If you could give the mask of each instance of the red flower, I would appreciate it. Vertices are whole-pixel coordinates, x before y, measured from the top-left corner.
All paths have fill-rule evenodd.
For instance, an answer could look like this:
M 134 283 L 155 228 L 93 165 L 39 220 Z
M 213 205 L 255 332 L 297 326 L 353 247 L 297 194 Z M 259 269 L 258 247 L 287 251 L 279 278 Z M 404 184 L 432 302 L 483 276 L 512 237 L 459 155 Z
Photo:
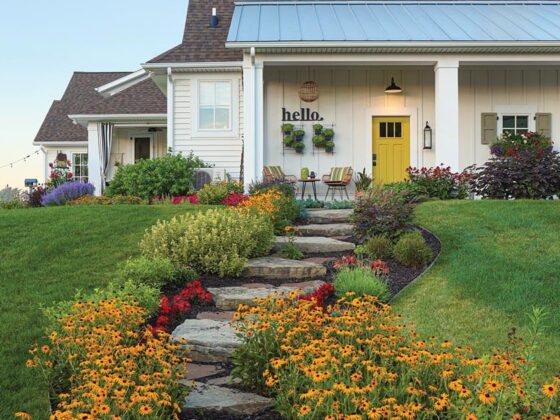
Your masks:
M 56 176 L 55 172 L 51 172 L 50 174 L 50 178 L 52 179 L 57 177 Z
M 237 206 L 249 198 L 245 195 L 241 193 L 232 193 L 227 195 L 225 199 L 223 200 L 222 204 L 228 206 Z
M 68 172 L 66 175 L 67 178 L 70 178 L 74 175 L 70 172 Z
M 328 298 L 334 295 L 335 291 L 335 288 L 333 284 L 329 282 L 327 282 L 315 291 L 311 293 L 304 295 L 300 295 L 299 298 L 301 300 L 314 301 L 316 302 L 316 306 L 320 307 L 324 307 Z
M 156 326 L 165 326 L 169 325 L 171 321 L 170 318 L 164 315 L 160 315 L 157 319 L 156 322 Z
M 336 269 L 344 268 L 345 267 L 349 267 L 353 266 L 357 264 L 357 257 L 354 255 L 347 255 L 349 256 L 344 256 L 339 260 L 334 263 L 333 266 Z
M 389 274 L 389 267 L 387 263 L 381 260 L 375 260 L 370 263 L 370 267 L 373 272 L 377 275 L 381 276 L 385 276 Z

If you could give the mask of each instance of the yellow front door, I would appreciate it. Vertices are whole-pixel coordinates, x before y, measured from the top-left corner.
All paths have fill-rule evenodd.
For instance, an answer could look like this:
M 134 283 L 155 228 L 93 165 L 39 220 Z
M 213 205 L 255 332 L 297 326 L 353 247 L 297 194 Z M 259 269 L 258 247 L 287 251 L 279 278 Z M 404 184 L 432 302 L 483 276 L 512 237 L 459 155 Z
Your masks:
M 406 170 L 410 165 L 410 122 L 409 117 L 373 117 L 373 133 L 372 137 L 373 145 L 373 169 L 374 181 L 376 185 L 403 181 L 407 176 Z

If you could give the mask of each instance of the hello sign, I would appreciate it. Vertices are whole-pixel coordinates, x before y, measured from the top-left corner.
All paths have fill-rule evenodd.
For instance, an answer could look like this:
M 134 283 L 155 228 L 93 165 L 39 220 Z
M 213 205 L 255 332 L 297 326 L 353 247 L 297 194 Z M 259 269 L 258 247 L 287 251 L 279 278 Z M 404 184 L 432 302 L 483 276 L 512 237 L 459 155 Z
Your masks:
M 286 110 L 286 108 L 282 108 L 282 122 L 301 121 L 322 121 L 325 119 L 316 111 L 312 112 L 310 108 L 302 108 L 298 111 L 291 112 Z

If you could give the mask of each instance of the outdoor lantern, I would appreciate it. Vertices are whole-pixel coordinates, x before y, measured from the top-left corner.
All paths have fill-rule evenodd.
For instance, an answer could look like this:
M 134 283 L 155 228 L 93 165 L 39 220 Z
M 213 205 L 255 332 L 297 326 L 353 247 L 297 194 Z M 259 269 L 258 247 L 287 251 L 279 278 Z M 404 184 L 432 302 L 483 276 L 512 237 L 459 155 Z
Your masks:
M 423 136 L 424 149 L 432 149 L 432 144 L 433 134 L 432 129 L 429 125 L 428 121 L 426 121 L 426 125 L 423 132 Z
M 390 94 L 402 93 L 403 90 L 398 86 L 395 83 L 394 78 L 391 78 L 391 84 L 385 89 L 385 93 Z

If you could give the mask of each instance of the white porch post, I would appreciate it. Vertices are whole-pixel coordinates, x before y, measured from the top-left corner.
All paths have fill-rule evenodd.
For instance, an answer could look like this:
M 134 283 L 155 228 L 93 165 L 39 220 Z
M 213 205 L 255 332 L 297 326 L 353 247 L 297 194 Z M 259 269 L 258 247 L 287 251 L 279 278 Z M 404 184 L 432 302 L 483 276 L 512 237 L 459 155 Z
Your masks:
M 93 122 L 89 122 L 87 127 L 88 131 L 88 174 L 89 182 L 95 186 L 95 195 L 102 195 L 102 182 L 99 143 L 99 139 L 98 124 Z
M 173 155 L 175 153 L 175 143 L 174 139 L 175 135 L 175 92 L 173 74 L 171 68 L 168 68 L 167 81 L 167 147 L 166 154 L 169 149 Z
M 244 146 L 244 183 L 247 191 L 251 182 L 261 177 L 263 167 L 264 151 L 263 138 L 264 134 L 263 111 L 264 100 L 263 87 L 263 67 L 262 62 L 257 64 L 254 53 L 254 49 L 250 54 L 245 54 L 243 69 L 244 120 L 243 124 Z
M 434 69 L 435 71 L 435 143 L 436 165 L 442 164 L 445 166 L 449 166 L 455 171 L 460 171 L 459 162 L 459 95 L 458 74 L 459 62 L 455 60 L 443 60 L 437 62 Z

